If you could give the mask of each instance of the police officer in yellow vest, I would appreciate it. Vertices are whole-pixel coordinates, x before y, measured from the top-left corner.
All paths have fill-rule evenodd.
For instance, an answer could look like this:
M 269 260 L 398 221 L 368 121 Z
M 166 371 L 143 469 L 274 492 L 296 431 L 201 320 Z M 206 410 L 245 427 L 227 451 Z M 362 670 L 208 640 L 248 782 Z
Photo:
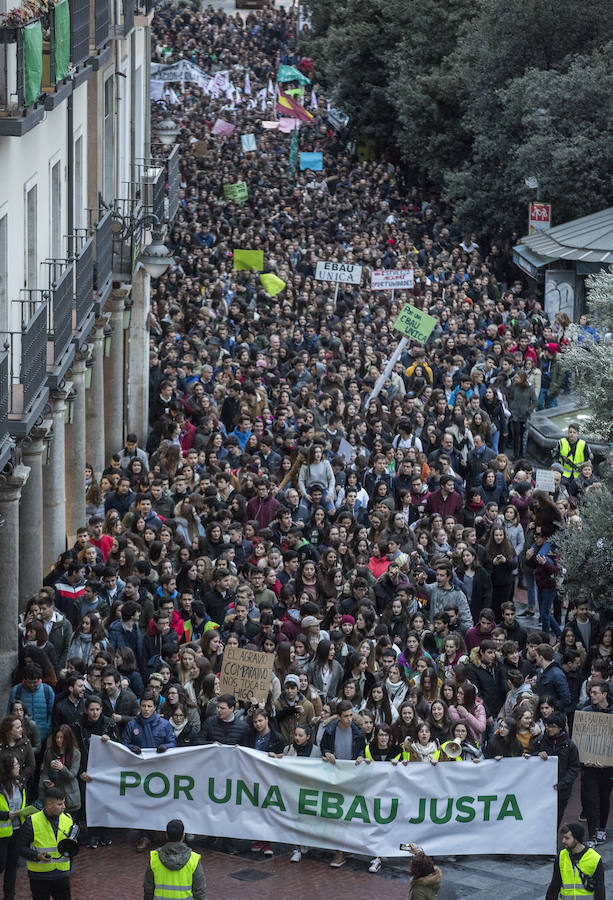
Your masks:
M 554 864 L 553 876 L 546 894 L 546 900 L 558 900 L 558 898 L 585 898 L 589 900 L 606 900 L 604 870 L 601 857 L 595 850 L 585 845 L 585 830 L 579 822 L 562 825 L 560 831 L 561 840 L 564 846 Z
M 21 829 L 21 855 L 25 857 L 33 900 L 71 900 L 70 879 L 71 858 L 62 856 L 58 849 L 58 843 L 69 835 L 73 826 L 72 817 L 65 812 L 64 793 L 58 788 L 49 788 L 45 794 L 43 802 L 43 809 L 27 819 Z
M 150 863 L 144 877 L 144 900 L 206 900 L 206 883 L 200 855 L 192 851 L 184 842 L 185 835 L 183 822 L 179 819 L 172 819 L 166 826 L 167 843 L 158 850 L 150 852 Z
M 579 438 L 579 426 L 575 424 L 569 424 L 567 432 L 567 437 L 563 438 L 558 442 L 557 449 L 557 459 L 561 464 L 563 468 L 563 478 L 570 482 L 579 475 L 581 465 L 584 461 L 592 458 L 591 452 L 588 446 L 584 440 Z

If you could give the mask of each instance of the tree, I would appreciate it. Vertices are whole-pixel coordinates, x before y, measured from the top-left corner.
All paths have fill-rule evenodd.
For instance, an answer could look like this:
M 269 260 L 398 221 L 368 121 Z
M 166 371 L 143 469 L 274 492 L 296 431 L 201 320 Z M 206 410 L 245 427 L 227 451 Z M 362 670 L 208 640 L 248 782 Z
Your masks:
M 559 531 L 555 538 L 564 572 L 565 589 L 571 598 L 586 597 L 598 608 L 613 602 L 613 462 L 610 458 L 601 467 L 599 483 L 586 491 L 581 504 L 582 525 Z M 561 361 L 564 368 L 572 373 L 577 392 L 591 412 L 591 417 L 586 424 L 587 431 L 600 437 L 609 444 L 613 439 L 613 348 L 611 344 L 613 329 L 613 270 L 593 276 L 588 280 L 588 306 L 593 326 L 598 332 L 598 339 L 575 327 L 574 339 L 562 355 Z

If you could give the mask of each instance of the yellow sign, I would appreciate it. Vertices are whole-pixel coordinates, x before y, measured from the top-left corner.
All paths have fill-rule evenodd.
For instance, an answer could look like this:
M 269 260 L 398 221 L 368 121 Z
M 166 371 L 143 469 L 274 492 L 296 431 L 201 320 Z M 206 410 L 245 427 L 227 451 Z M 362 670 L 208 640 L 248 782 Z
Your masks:
M 410 304 L 405 304 L 394 323 L 393 327 L 400 332 L 406 337 L 420 343 L 425 343 L 428 339 L 437 324 L 437 320 L 433 317 Z

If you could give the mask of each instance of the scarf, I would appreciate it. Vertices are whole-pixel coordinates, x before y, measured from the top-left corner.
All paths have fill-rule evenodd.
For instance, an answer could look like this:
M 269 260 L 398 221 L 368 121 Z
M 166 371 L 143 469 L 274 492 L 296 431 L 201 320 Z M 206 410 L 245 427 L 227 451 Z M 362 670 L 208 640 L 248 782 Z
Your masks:
M 418 756 L 420 761 L 426 761 L 431 759 L 438 748 L 438 744 L 434 741 L 430 741 L 427 745 L 423 745 L 418 742 L 411 742 L 411 752 Z
M 398 693 L 403 689 L 406 694 L 407 686 L 402 680 L 396 683 L 392 683 L 388 677 L 385 683 L 385 685 L 390 701 L 393 701 Z

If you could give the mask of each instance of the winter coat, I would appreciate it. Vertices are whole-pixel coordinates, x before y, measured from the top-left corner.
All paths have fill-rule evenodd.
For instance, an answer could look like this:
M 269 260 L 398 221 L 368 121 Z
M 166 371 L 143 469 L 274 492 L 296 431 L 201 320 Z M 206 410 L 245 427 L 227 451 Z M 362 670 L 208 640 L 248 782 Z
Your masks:
M 102 695 L 102 703 L 104 716 L 112 717 L 113 712 L 122 717 L 120 721 L 116 723 L 120 736 L 121 736 L 127 723 L 139 714 L 139 704 L 136 695 L 128 688 L 122 688 L 119 693 L 113 707 L 107 695 Z
M 320 742 L 320 749 L 322 757 L 327 753 L 334 754 L 335 739 L 336 731 L 339 723 L 337 719 L 326 726 Z M 359 756 L 364 756 L 366 741 L 365 736 L 355 723 L 352 722 L 351 726 L 352 734 L 352 759 L 356 759 Z
M 320 666 L 314 662 L 310 663 L 307 669 L 307 675 L 309 682 L 318 692 L 324 701 L 329 699 L 333 699 L 338 695 L 344 674 L 342 665 L 334 658 L 329 664 L 331 668 L 331 673 L 328 682 L 327 690 L 324 687 Z
M 53 708 L 55 700 L 55 693 L 49 685 L 40 683 L 33 692 L 23 683 L 12 687 L 7 712 L 10 713 L 10 706 L 14 700 L 20 700 L 27 714 L 37 725 L 40 735 L 41 741 L 45 741 L 51 732 Z
M 511 421 L 526 422 L 536 407 L 537 399 L 532 386 L 522 390 L 517 384 L 512 384 L 508 396 L 508 406 L 511 413 Z
M 280 696 L 275 702 L 276 716 L 277 724 L 285 741 L 289 746 L 293 741 L 296 727 L 300 725 L 309 724 L 314 716 L 314 709 L 312 703 L 302 693 L 298 692 L 295 704 L 290 707 L 284 691 Z M 302 711 L 300 714 L 295 710 L 297 705 L 302 706 Z
M 230 722 L 225 722 L 216 716 L 204 720 L 200 734 L 200 739 L 202 743 L 207 744 L 216 742 L 226 745 L 243 745 L 247 736 L 248 726 L 244 718 L 238 718 L 235 713 L 234 719 Z
M 557 784 L 559 797 L 569 797 L 574 783 L 580 772 L 579 752 L 576 745 L 569 737 L 565 730 L 554 738 L 546 734 L 531 738 L 529 748 L 532 756 L 544 752 L 549 756 L 558 758 L 558 777 Z
M 71 728 L 77 739 L 81 755 L 81 771 L 86 771 L 87 767 L 90 743 L 92 735 L 107 735 L 112 741 L 119 741 L 119 736 L 115 722 L 110 717 L 103 715 L 95 722 L 90 722 L 84 713 L 79 719 L 72 724 Z
M 144 719 L 142 715 L 138 715 L 126 725 L 123 736 L 122 741 L 125 746 L 135 745 L 141 748 L 157 748 L 162 745 L 171 748 L 177 747 L 174 732 L 169 722 L 161 717 L 155 711 L 148 719 Z
M 11 746 L 7 744 L 0 744 L 0 753 L 9 752 L 17 757 L 20 765 L 20 776 L 25 782 L 33 776 L 36 766 L 34 752 L 31 742 L 27 737 L 23 736 Z
M 123 647 L 129 647 L 135 654 L 137 661 L 140 660 L 142 648 L 142 639 L 139 628 L 134 625 L 131 631 L 125 629 L 121 620 L 116 620 L 110 624 L 108 631 L 110 644 L 113 649 L 119 649 Z
M 480 659 L 478 648 L 474 648 L 470 653 L 469 680 L 476 687 L 485 707 L 487 717 L 496 717 L 506 699 L 507 687 L 504 666 L 496 660 L 491 670 L 484 667 Z
M 73 630 L 71 624 L 63 615 L 56 610 L 53 614 L 51 628 L 47 639 L 53 644 L 56 652 L 56 673 L 65 667 L 68 654 L 68 650 L 72 636 Z
M 270 737 L 268 746 L 265 752 L 270 752 L 278 754 L 282 753 L 286 744 L 285 739 L 273 724 L 271 719 L 270 728 Z M 256 742 L 258 735 L 254 728 L 249 727 L 243 746 L 256 750 Z
M 429 599 L 428 605 L 424 612 L 432 623 L 434 615 L 444 611 L 446 604 L 453 602 L 458 604 L 458 612 L 459 630 L 464 634 L 473 624 L 473 620 L 466 596 L 463 591 L 453 588 L 446 590 L 439 588 L 436 583 L 433 584 L 425 584 L 423 588 L 427 594 Z
M 535 690 L 541 699 L 546 696 L 552 696 L 558 701 L 563 712 L 570 712 L 571 708 L 571 703 L 570 692 L 567 680 L 565 674 L 557 662 L 554 661 L 538 675 Z
M 480 742 L 487 726 L 486 717 L 486 710 L 482 699 L 477 696 L 475 706 L 471 713 L 467 710 L 462 716 L 454 705 L 449 706 L 448 711 L 452 723 L 463 722 L 475 741 Z
M 175 871 L 182 869 L 190 858 L 192 850 L 183 842 L 169 842 L 159 848 L 158 855 L 160 862 L 168 869 Z M 206 900 L 206 881 L 201 861 L 199 861 L 192 875 L 191 893 L 194 900 Z M 155 881 L 153 871 L 150 864 L 145 873 L 143 889 L 144 900 L 153 900 L 155 891 Z
M 412 878 L 409 887 L 409 900 L 435 900 L 439 893 L 442 881 L 442 871 L 438 866 L 434 866 L 434 871 L 429 875 L 418 878 Z
M 77 778 L 80 767 L 81 754 L 78 749 L 74 747 L 72 761 L 69 767 L 63 764 L 61 770 L 51 768 L 50 761 L 60 759 L 60 754 L 53 748 L 46 748 L 41 769 L 39 784 L 39 796 L 43 796 L 45 789 L 44 781 L 49 780 L 53 781 L 54 785 L 62 790 L 65 794 L 66 808 L 68 812 L 74 812 L 79 810 L 81 806 L 81 797 Z

